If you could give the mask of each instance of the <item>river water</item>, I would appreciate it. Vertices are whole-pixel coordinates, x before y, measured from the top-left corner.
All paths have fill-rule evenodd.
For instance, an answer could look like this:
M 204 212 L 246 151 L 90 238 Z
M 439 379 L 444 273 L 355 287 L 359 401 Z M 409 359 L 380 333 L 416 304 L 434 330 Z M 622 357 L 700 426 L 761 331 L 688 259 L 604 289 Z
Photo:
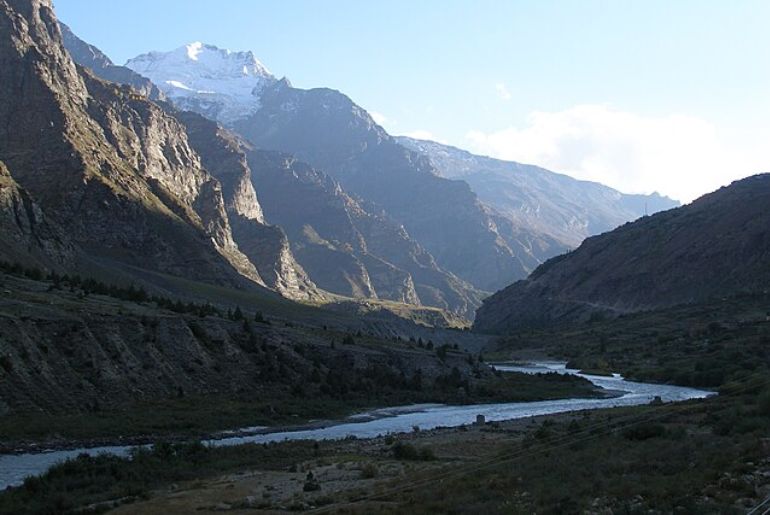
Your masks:
M 306 439 L 341 439 L 349 437 L 370 438 L 390 433 L 410 432 L 416 426 L 424 430 L 440 427 L 453 427 L 473 423 L 478 415 L 484 415 L 487 421 L 499 421 L 571 411 L 646 404 L 658 396 L 665 402 L 672 402 L 709 397 L 713 392 L 684 387 L 627 381 L 617 374 L 610 377 L 580 374 L 575 370 L 567 369 L 563 363 L 544 362 L 523 366 L 499 364 L 494 367 L 501 371 L 532 373 L 554 372 L 580 375 L 598 386 L 618 393 L 616 397 L 602 398 L 575 398 L 545 401 L 450 406 L 437 404 L 428 404 L 379 409 L 350 417 L 342 422 L 309 429 L 274 431 L 256 429 L 254 434 L 242 434 L 205 441 L 208 445 L 225 446 L 247 443 L 262 443 Z M 0 490 L 21 484 L 26 476 L 41 474 L 54 464 L 84 453 L 94 455 L 105 453 L 123 456 L 129 453 L 131 446 L 106 446 L 66 450 L 56 450 L 24 454 L 0 455 Z

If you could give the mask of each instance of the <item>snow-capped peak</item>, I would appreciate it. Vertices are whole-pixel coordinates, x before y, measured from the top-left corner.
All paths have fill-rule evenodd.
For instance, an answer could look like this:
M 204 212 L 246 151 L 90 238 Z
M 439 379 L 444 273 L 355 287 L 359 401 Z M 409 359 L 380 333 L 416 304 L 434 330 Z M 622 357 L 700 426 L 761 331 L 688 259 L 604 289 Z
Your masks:
M 194 42 L 186 46 L 189 59 L 193 60 L 197 60 L 197 55 L 201 52 L 203 44 L 200 42 Z
M 168 52 L 150 52 L 129 60 L 126 66 L 154 82 L 178 107 L 195 111 L 224 123 L 229 123 L 252 114 L 260 107 L 259 94 L 268 85 L 277 81 L 263 64 L 256 59 L 251 51 L 235 52 L 199 42 L 194 42 Z

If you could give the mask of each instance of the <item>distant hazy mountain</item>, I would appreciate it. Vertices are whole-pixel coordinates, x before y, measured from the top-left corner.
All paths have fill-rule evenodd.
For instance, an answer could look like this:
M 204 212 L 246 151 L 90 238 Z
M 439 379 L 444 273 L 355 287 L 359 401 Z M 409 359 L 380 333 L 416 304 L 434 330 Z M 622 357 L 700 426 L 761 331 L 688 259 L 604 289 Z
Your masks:
M 482 201 L 492 207 L 519 227 L 525 227 L 539 234 L 548 235 L 568 247 L 574 248 L 587 237 L 611 230 L 626 222 L 634 220 L 641 216 L 680 206 L 678 202 L 658 194 L 646 195 L 627 195 L 598 183 L 579 180 L 538 167 L 476 155 L 454 147 L 434 142 L 403 137 L 396 137 L 400 143 L 427 156 L 441 176 L 452 179 L 461 179 L 469 184 Z
M 555 258 L 542 265 L 526 280 L 517 282 L 487 299 L 477 313 L 475 328 L 484 331 L 499 332 L 585 320 L 597 313 L 612 315 L 694 302 L 741 292 L 763 292 L 770 288 L 770 174 L 747 178 L 700 198 L 691 204 L 637 220 L 602 235 L 589 238 L 575 251 Z

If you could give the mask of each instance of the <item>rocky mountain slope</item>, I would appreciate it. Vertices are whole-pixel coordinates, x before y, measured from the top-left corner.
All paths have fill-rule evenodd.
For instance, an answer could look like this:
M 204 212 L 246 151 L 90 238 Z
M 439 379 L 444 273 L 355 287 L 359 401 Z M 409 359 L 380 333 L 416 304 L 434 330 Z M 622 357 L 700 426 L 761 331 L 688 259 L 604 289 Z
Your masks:
M 66 269 L 72 265 L 76 257 L 76 249 L 63 232 L 49 222 L 38 205 L 31 198 L 13 179 L 7 167 L 0 160 L 0 261 L 18 263 L 58 270 Z
M 83 44 L 74 49 L 77 55 L 91 57 L 89 63 L 106 76 L 126 79 L 130 87 L 102 81 L 74 63 L 63 44 L 63 39 L 50 2 L 14 0 L 0 3 L 0 158 L 7 166 L 13 180 L 34 200 L 48 219 L 61 228 L 89 261 L 74 264 L 82 270 L 98 261 L 106 269 L 130 266 L 224 286 L 264 291 L 265 284 L 292 298 L 310 298 L 318 291 L 293 262 L 285 236 L 279 230 L 265 226 L 253 189 L 243 155 L 234 157 L 235 163 L 218 159 L 228 151 L 229 139 L 215 131 L 197 133 L 193 139 L 173 108 L 150 102 L 135 86 L 152 96 L 152 85 L 129 70 L 114 66 L 97 50 Z M 243 253 L 233 237 L 233 222 L 237 222 L 239 234 L 256 232 L 260 255 Z
M 439 307 L 468 318 L 473 316 L 474 306 L 480 305 L 480 294 L 471 285 L 440 268 L 431 255 L 415 242 L 403 228 L 385 216 L 370 213 L 355 199 L 350 196 L 330 177 L 291 156 L 274 152 L 254 150 L 248 154 L 262 203 L 269 220 L 277 223 L 287 231 L 297 258 L 318 284 L 325 289 L 355 297 L 370 297 Z
M 448 145 L 405 137 L 396 137 L 399 143 L 428 157 L 442 177 L 462 180 L 468 183 L 481 201 L 494 209 L 518 227 L 541 236 L 546 235 L 568 248 L 575 248 L 587 237 L 605 232 L 643 216 L 679 206 L 678 202 L 659 195 L 628 195 L 594 182 L 582 181 L 535 166 L 480 156 Z M 553 252 L 554 248 L 545 248 L 543 252 L 534 252 L 541 260 L 562 252 Z
M 524 277 L 531 270 L 498 233 L 495 223 L 466 183 L 439 178 L 428 160 L 398 144 L 362 109 L 341 93 L 326 89 L 303 90 L 295 88 L 285 79 L 276 80 L 248 53 L 232 53 L 207 45 L 189 45 L 168 53 L 153 52 L 129 61 L 127 66 L 155 80 L 158 85 L 177 105 L 225 123 L 259 148 L 290 153 L 332 177 L 350 194 L 376 206 L 373 211 L 384 210 L 389 218 L 403 225 L 410 237 L 433 256 L 439 266 L 482 290 L 494 290 L 516 278 Z M 245 64 L 247 71 L 234 75 L 229 72 Z M 242 115 L 234 119 L 232 105 L 238 105 Z M 205 88 L 192 85 L 205 83 Z
M 283 293 L 297 290 L 296 285 L 285 287 L 287 280 L 306 285 L 311 278 L 324 290 L 351 297 L 381 299 L 439 307 L 469 319 L 480 304 L 481 295 L 474 287 L 440 268 L 432 256 L 411 239 L 404 229 L 384 216 L 370 214 L 331 178 L 292 158 L 254 149 L 234 134 L 192 111 L 175 111 L 173 115 L 186 125 L 191 144 L 201 156 L 204 166 L 221 181 L 236 242 L 256 265 L 267 285 Z M 130 62 L 165 86 L 176 106 L 204 113 L 211 118 L 220 119 L 219 113 L 208 109 L 218 101 L 210 101 L 207 93 L 195 94 L 191 88 L 180 90 L 179 83 L 163 75 L 177 68 L 173 62 L 188 59 L 193 53 L 197 62 L 207 62 L 212 68 L 204 79 L 185 79 L 191 84 L 199 84 L 201 80 L 228 82 L 227 69 L 241 69 L 239 80 L 251 83 L 251 88 L 222 87 L 233 95 L 218 99 L 222 105 L 238 106 L 247 113 L 260 105 L 253 83 L 274 82 L 269 74 L 250 53 L 231 53 L 206 46 L 178 50 L 167 55 L 148 54 Z M 265 237 L 268 227 L 257 231 L 240 223 L 246 219 L 265 221 L 254 189 L 256 185 L 262 204 L 268 204 L 267 219 L 288 231 L 292 247 Z M 85 55 L 102 54 L 70 33 L 64 42 L 78 64 L 90 67 L 92 60 L 79 61 L 83 47 L 91 49 Z M 115 76 L 112 65 L 94 67 L 93 72 L 106 80 Z M 302 267 L 290 265 L 274 274 L 270 269 L 271 263 L 291 263 L 295 256 Z M 283 253 L 276 257 L 270 249 L 278 249 Z M 162 64 L 153 63 L 153 56 L 157 56 Z M 249 164 L 245 160 L 244 152 L 249 152 Z M 258 173 L 252 175 L 250 163 Z M 250 91 L 239 96 L 237 91 Z M 216 64 L 218 56 L 223 63 Z
M 240 138 L 210 120 L 190 111 L 174 112 L 174 116 L 184 124 L 191 145 L 201 156 L 202 164 L 221 182 L 225 205 L 231 224 L 234 238 L 240 249 L 256 267 L 261 277 L 270 288 L 289 298 L 321 300 L 325 295 L 316 286 L 297 261 L 290 248 L 289 241 L 281 228 L 267 224 L 254 187 L 253 176 L 246 154 L 248 147 Z
M 257 146 L 291 153 L 335 178 L 345 190 L 381 208 L 393 219 L 404 226 L 409 235 L 435 257 L 437 264 L 482 290 L 493 291 L 509 279 L 525 277 L 528 270 L 500 236 L 495 225 L 466 183 L 442 179 L 436 175 L 428 160 L 396 143 L 366 112 L 341 93 L 326 89 L 302 90 L 293 88 L 284 80 L 264 90 L 261 97 L 262 107 L 254 115 L 234 123 L 234 128 Z
M 480 331 L 497 332 L 581 321 L 597 315 L 614 315 L 701 301 L 734 293 L 765 291 L 770 288 L 770 269 L 767 264 L 770 257 L 770 174 L 750 177 L 702 197 L 691 204 L 637 220 L 608 233 L 589 238 L 575 251 L 552 259 L 539 267 L 527 280 L 517 282 L 487 299 L 478 311 L 474 327 Z

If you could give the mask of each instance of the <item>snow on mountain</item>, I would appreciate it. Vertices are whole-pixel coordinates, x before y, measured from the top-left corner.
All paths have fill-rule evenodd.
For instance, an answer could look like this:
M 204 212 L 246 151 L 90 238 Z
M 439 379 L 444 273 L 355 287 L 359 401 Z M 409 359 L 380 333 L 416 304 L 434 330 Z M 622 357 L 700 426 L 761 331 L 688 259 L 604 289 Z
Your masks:
M 129 60 L 125 66 L 149 79 L 158 86 L 178 108 L 194 111 L 224 123 L 229 123 L 247 116 L 259 109 L 261 91 L 276 80 L 266 67 L 256 59 L 252 52 L 234 52 L 198 42 L 194 42 L 169 52 L 150 52 Z

